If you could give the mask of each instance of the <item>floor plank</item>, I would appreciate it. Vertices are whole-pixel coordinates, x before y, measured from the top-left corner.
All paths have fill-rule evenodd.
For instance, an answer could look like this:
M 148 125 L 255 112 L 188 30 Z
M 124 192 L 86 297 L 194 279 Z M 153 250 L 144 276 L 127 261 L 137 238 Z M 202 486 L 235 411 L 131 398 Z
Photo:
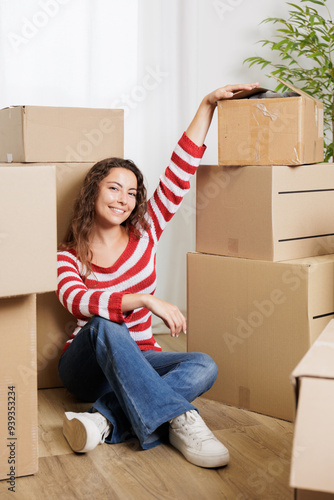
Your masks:
M 72 453 L 62 433 L 62 418 L 65 410 L 86 411 L 90 405 L 78 402 L 64 388 L 39 390 L 39 472 L 34 476 L 17 478 L 15 495 L 7 490 L 7 481 L 0 481 L 0 499 L 33 500 L 43 498 L 50 500 L 94 499 L 145 500 L 158 499 L 197 500 L 270 500 L 293 500 L 293 490 L 288 486 L 293 428 L 293 423 L 283 421 L 226 405 L 222 403 L 201 397 L 194 402 L 206 422 L 216 435 L 230 450 L 231 461 L 227 467 L 216 469 L 205 469 L 194 466 L 186 461 L 181 454 L 167 443 L 150 450 L 142 450 L 136 440 L 115 445 L 100 445 L 90 453 L 82 455 Z M 162 334 L 158 340 L 164 349 L 179 351 L 186 350 L 185 335 L 175 339 Z

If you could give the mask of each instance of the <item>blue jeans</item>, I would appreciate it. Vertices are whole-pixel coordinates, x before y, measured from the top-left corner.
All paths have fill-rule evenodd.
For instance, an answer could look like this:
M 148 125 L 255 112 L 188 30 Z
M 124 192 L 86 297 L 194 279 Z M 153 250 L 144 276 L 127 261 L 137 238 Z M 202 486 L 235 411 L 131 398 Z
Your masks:
M 81 400 L 91 402 L 95 401 L 93 408 L 101 413 L 112 423 L 113 429 L 106 441 L 110 443 L 118 443 L 136 435 L 143 449 L 151 448 L 161 443 L 167 430 L 166 421 L 194 408 L 191 402 L 210 388 L 217 377 L 217 366 L 208 355 L 200 353 L 184 353 L 153 351 L 141 351 L 136 343 L 131 337 L 125 324 L 118 324 L 95 315 L 80 331 L 60 358 L 59 365 L 59 376 L 65 387 L 76 397 Z

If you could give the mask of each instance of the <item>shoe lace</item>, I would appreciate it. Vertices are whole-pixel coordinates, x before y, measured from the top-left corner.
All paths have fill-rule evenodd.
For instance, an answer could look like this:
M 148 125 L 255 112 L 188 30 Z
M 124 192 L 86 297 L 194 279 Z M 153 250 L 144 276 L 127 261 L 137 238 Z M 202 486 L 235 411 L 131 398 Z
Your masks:
M 185 413 L 185 423 L 182 425 L 187 425 L 188 433 L 194 438 L 200 441 L 212 440 L 215 436 L 213 434 L 202 419 L 196 410 L 191 410 Z
M 102 414 L 98 414 L 97 412 L 90 414 L 94 417 L 89 417 L 92 419 L 99 429 L 101 433 L 101 441 L 99 442 L 103 443 L 109 434 L 111 430 L 111 425 L 108 421 Z

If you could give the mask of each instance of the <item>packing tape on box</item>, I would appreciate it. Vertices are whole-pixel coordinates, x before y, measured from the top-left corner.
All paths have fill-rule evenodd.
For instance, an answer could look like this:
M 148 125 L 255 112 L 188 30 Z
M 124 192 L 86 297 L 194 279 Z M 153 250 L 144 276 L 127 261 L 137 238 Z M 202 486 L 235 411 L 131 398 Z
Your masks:
M 296 148 L 294 148 L 295 158 L 296 158 L 295 163 L 300 164 L 301 162 L 299 158 L 298 153 Z
M 246 409 L 250 408 L 250 390 L 248 387 L 240 386 L 239 387 L 239 406 Z
M 256 104 L 256 106 L 260 111 L 261 111 L 264 116 L 271 118 L 272 121 L 276 120 L 278 116 L 277 113 L 272 113 L 269 111 L 268 110 L 264 104 L 260 103 Z
M 269 135 L 269 123 L 267 127 L 262 126 L 261 127 L 256 115 L 260 112 L 264 117 L 269 115 L 264 114 L 262 109 L 257 106 L 259 105 L 252 106 L 252 111 L 253 119 L 257 125 L 250 129 L 250 147 L 255 155 L 254 160 L 256 163 L 261 160 L 261 157 L 269 157 L 269 142 L 270 144 Z
M 334 349 L 334 346 L 332 342 L 322 341 L 317 341 L 314 343 L 314 347 L 324 347 L 332 349 Z
M 228 251 L 230 254 L 237 255 L 239 252 L 239 240 L 235 238 L 228 238 Z
M 316 123 L 318 120 L 318 136 L 319 138 L 323 138 L 324 134 L 324 112 L 323 108 L 317 107 L 316 105 L 315 109 L 316 119 Z

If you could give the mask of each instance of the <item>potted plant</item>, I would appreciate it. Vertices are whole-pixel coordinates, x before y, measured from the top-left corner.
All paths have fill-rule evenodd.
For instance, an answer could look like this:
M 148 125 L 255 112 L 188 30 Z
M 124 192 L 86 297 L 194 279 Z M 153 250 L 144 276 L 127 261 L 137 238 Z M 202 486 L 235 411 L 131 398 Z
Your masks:
M 263 46 L 269 46 L 273 52 L 278 55 L 278 62 L 269 60 L 258 56 L 250 57 L 245 60 L 250 66 L 258 64 L 262 69 L 268 66 L 272 68 L 271 73 L 301 89 L 324 103 L 325 157 L 325 161 L 333 160 L 334 145 L 334 71 L 332 57 L 334 49 L 334 26 L 330 12 L 327 5 L 327 0 L 300 0 L 300 4 L 287 3 L 290 7 L 288 19 L 271 17 L 263 20 L 262 23 L 272 23 L 278 26 L 276 40 L 260 40 Z M 285 86 L 281 82 L 275 90 L 286 90 Z M 309 4 L 316 4 L 315 7 Z

